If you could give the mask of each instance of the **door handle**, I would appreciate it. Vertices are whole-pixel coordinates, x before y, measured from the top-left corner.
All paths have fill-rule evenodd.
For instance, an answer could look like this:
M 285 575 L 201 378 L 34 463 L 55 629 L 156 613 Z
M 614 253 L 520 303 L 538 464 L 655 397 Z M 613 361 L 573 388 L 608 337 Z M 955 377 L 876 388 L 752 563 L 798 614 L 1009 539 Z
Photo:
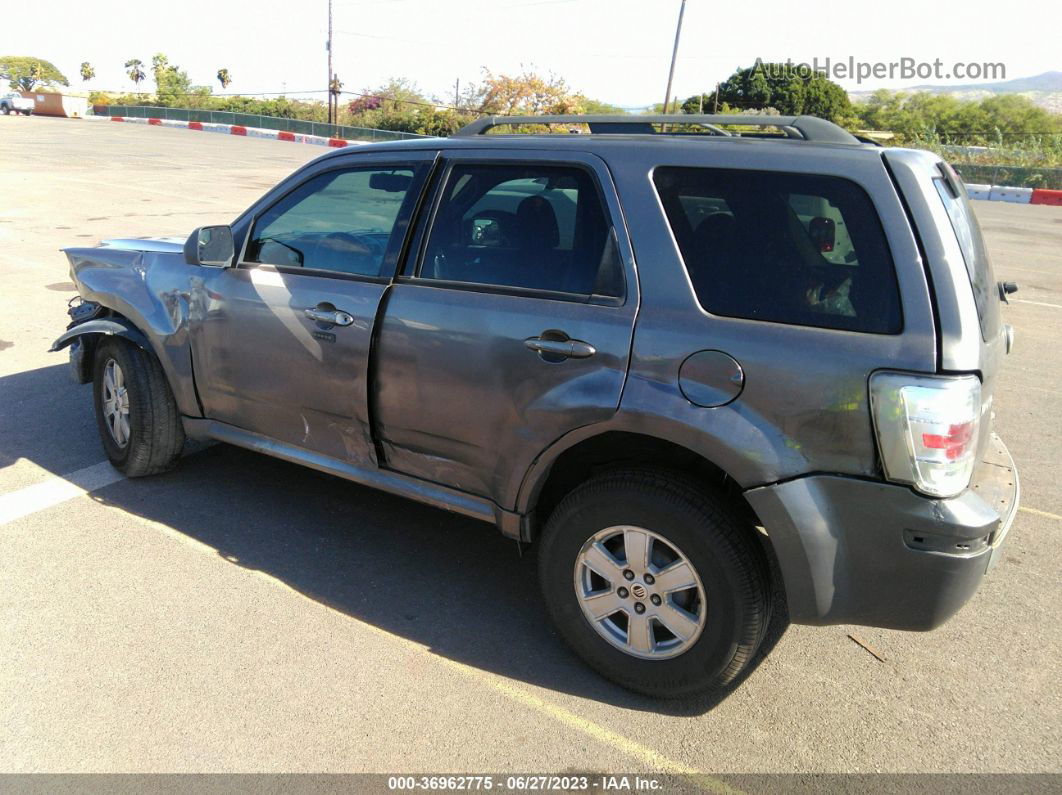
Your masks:
M 583 341 L 570 339 L 552 339 L 540 337 L 533 337 L 525 340 L 525 346 L 530 349 L 546 356 L 581 359 L 591 357 L 596 353 L 596 349 L 591 345 Z
M 314 307 L 303 309 L 305 316 L 319 323 L 328 325 L 341 326 L 349 326 L 355 321 L 352 315 L 342 310 Z

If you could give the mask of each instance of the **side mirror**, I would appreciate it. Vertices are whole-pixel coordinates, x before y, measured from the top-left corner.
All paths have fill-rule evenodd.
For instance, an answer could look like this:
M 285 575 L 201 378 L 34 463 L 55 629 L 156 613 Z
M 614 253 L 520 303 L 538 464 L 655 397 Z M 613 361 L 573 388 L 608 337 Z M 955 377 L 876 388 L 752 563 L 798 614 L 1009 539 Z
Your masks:
M 233 236 L 231 228 L 226 225 L 200 227 L 193 231 L 186 242 L 184 248 L 185 259 L 188 264 L 195 265 L 226 268 L 232 266 L 235 256 Z

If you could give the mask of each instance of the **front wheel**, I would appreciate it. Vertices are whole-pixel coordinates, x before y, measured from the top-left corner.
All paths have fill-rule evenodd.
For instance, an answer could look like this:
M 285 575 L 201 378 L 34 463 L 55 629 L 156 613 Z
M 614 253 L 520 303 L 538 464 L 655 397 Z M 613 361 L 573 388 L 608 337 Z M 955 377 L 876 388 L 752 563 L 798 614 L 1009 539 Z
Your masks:
M 99 344 L 95 353 L 93 388 L 97 422 L 104 449 L 112 465 L 128 477 L 137 477 L 156 474 L 170 469 L 176 464 L 185 441 L 183 428 L 173 395 L 158 359 L 152 354 L 121 338 L 105 337 Z
M 718 688 L 732 682 L 752 659 L 765 634 L 770 616 L 770 589 L 764 553 L 749 528 L 726 501 L 680 475 L 651 470 L 609 472 L 588 481 L 568 495 L 554 511 L 543 534 L 539 557 L 540 580 L 547 606 L 562 636 L 584 660 L 606 677 L 630 689 L 655 697 L 676 698 Z
M 10 115 L 11 111 L 10 107 L 6 105 L 3 105 L 0 109 L 4 115 Z

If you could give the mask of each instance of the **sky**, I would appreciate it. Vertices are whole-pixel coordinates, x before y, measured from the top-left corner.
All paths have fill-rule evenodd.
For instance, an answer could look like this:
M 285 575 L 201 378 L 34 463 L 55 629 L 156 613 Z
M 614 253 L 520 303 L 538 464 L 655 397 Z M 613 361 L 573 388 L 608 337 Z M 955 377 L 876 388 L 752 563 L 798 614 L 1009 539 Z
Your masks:
M 481 80 L 484 68 L 511 75 L 526 68 L 563 77 L 574 91 L 623 107 L 636 108 L 663 102 L 680 0 L 334 0 L 334 69 L 348 90 L 372 89 L 392 77 L 407 77 L 427 94 L 449 102 L 457 79 L 464 85 Z M 737 68 L 762 60 L 891 62 L 906 58 L 928 62 L 940 58 L 947 73 L 954 62 L 1004 63 L 1008 79 L 1062 69 L 1058 32 L 1062 27 L 1062 4 L 1033 0 L 942 2 L 891 0 L 883 9 L 866 2 L 829 2 L 687 0 L 672 94 L 683 98 L 714 87 Z M 221 0 L 131 3 L 127 0 L 37 0 L 25 20 L 9 19 L 0 28 L 0 54 L 29 55 L 50 60 L 79 88 L 79 63 L 89 60 L 97 75 L 85 88 L 126 91 L 132 88 L 122 64 L 131 57 L 149 62 L 158 51 L 188 72 L 193 81 L 221 91 L 215 77 L 218 68 L 228 68 L 233 81 L 227 93 L 283 93 L 297 97 L 327 85 L 327 0 L 236 2 Z M 981 80 L 903 79 L 836 80 L 848 90 Z

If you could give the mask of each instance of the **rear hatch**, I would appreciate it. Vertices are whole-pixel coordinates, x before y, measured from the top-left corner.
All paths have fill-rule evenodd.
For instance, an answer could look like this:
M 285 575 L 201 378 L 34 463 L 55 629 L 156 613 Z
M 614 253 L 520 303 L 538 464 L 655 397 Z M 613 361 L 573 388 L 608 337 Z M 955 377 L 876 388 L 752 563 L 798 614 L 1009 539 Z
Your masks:
M 992 432 L 993 398 L 996 379 L 1002 359 L 1008 350 L 1010 330 L 1002 323 L 999 290 L 976 215 L 960 177 L 950 166 L 931 153 L 911 150 L 885 150 L 883 157 L 903 197 L 922 244 L 927 276 L 931 285 L 936 315 L 938 371 L 944 373 L 976 373 L 981 379 L 982 414 L 979 431 L 978 452 L 983 454 Z
M 933 184 L 947 211 L 952 230 L 959 245 L 976 308 L 981 336 L 980 350 L 983 409 L 979 454 L 984 454 L 992 431 L 994 389 L 1002 357 L 1006 352 L 1006 340 L 1000 310 L 1000 294 L 978 220 L 962 180 L 950 165 L 943 161 L 937 164 L 939 176 L 933 176 Z

